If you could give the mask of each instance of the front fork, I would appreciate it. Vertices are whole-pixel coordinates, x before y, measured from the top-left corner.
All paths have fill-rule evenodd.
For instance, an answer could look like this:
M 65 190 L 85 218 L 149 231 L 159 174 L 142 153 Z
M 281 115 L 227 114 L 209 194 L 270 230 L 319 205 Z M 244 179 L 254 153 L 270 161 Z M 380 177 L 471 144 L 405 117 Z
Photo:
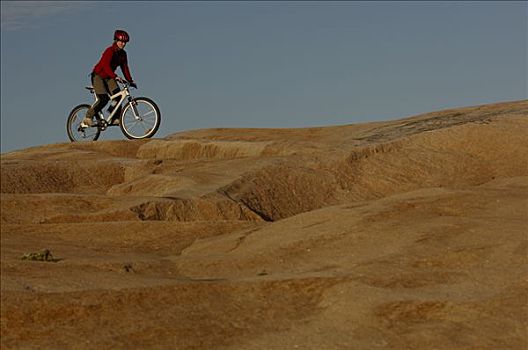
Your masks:
M 128 103 L 131 105 L 133 113 L 134 113 L 134 117 L 136 120 L 140 120 L 141 118 L 140 114 L 137 108 L 137 102 L 130 97 L 129 96 Z

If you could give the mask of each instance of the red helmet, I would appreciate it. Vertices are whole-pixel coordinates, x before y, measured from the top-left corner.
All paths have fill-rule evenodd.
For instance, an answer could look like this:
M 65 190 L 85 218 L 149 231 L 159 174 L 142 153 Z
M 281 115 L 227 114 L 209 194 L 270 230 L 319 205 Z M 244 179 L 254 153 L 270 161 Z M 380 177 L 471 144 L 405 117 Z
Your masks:
M 124 42 L 128 42 L 129 40 L 129 36 L 127 32 L 123 30 L 116 30 L 114 33 L 114 40 L 118 40 Z

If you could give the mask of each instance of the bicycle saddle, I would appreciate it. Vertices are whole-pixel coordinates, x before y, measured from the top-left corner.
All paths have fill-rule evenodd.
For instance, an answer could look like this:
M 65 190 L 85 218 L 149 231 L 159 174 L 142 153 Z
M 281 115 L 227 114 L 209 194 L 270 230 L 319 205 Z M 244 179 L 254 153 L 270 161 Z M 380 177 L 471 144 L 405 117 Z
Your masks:
M 86 86 L 88 87 L 84 87 L 92 93 L 94 92 L 94 88 L 91 86 Z

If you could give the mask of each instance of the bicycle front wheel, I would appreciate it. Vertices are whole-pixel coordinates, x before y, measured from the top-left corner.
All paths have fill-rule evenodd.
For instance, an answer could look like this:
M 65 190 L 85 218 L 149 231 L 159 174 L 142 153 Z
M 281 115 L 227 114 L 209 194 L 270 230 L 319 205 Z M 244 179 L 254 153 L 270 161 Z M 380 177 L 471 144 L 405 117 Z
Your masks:
M 86 104 L 82 104 L 77 106 L 71 111 L 67 120 L 67 132 L 69 139 L 73 142 L 77 142 L 94 141 L 98 139 L 100 132 L 96 121 L 92 122 L 93 126 L 85 128 L 81 128 L 81 124 L 87 112 L 91 105 Z
M 157 131 L 160 125 L 161 119 L 161 114 L 159 108 L 151 99 L 144 97 L 138 97 L 129 102 L 122 111 L 121 117 L 120 128 L 125 136 L 130 139 L 143 139 L 152 137 Z

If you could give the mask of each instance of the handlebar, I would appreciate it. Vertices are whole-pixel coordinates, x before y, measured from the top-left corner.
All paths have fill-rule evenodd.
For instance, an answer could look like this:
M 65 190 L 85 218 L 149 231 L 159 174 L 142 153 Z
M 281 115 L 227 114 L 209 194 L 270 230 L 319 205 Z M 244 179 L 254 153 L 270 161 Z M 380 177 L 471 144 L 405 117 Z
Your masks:
M 115 80 L 119 83 L 120 83 L 126 87 L 126 88 L 133 87 L 137 89 L 137 87 L 131 86 L 131 83 L 127 81 L 128 80 L 122 78 L 118 76 Z

